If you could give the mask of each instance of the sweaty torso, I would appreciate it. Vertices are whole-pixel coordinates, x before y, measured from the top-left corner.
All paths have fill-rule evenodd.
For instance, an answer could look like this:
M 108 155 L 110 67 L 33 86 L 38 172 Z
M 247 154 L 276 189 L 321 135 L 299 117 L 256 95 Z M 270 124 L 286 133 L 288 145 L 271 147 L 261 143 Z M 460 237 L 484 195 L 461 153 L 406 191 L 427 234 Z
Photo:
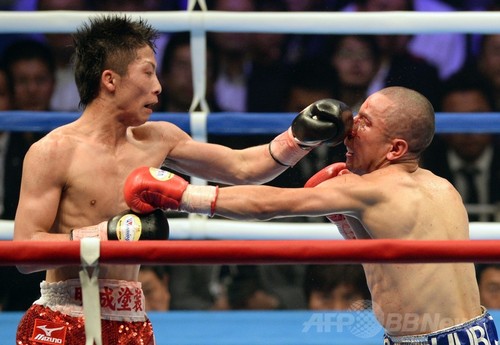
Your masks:
M 125 140 L 120 141 L 115 145 L 104 145 L 91 136 L 81 135 L 77 129 L 70 126 L 54 134 L 54 138 L 47 138 L 47 145 L 64 145 L 65 151 L 60 158 L 64 160 L 64 172 L 66 180 L 62 192 L 56 218 L 51 232 L 60 233 L 69 233 L 72 229 L 97 224 L 110 218 L 121 211 L 128 209 L 123 197 L 123 187 L 125 179 L 133 169 L 142 165 L 159 167 L 167 155 L 170 148 L 165 143 L 147 135 L 139 137 L 129 129 Z M 100 265 L 100 278 L 130 280 L 137 280 L 139 265 Z M 78 267 L 68 267 L 47 270 L 47 281 L 57 281 L 78 277 Z
M 444 264 L 364 264 L 367 280 L 371 293 L 377 318 L 391 335 L 403 335 L 427 333 L 466 321 L 480 314 L 479 294 L 475 282 L 474 266 L 470 263 Z M 356 234 L 358 238 L 370 238 L 379 239 L 388 238 L 418 240 L 469 240 L 469 231 L 466 211 L 456 190 L 446 181 L 421 168 L 411 173 L 401 172 L 390 167 L 365 176 L 372 181 L 378 190 L 383 190 L 383 197 L 377 200 L 374 207 L 369 207 L 357 216 L 363 225 L 363 230 L 357 222 Z

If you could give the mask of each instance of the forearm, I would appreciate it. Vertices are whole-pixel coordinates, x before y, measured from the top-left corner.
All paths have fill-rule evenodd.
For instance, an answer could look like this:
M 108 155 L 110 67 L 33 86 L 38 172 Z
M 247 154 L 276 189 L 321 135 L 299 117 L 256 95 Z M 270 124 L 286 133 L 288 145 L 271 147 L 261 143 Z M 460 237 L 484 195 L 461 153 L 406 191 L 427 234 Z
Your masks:
M 266 144 L 241 150 L 241 158 L 240 163 L 237 163 L 236 168 L 239 171 L 235 174 L 231 175 L 231 184 L 239 185 L 246 184 L 263 184 L 272 180 L 281 174 L 291 166 L 295 164 L 284 164 L 278 161 L 276 156 L 280 157 L 284 154 L 275 153 L 273 159 L 272 149 L 276 144 L 272 142 Z M 299 154 L 291 154 L 299 158 L 293 161 L 296 161 L 305 156 L 308 152 L 297 147 L 296 149 Z M 287 160 L 282 158 L 285 162 Z
M 132 210 L 140 213 L 149 212 L 153 209 L 174 210 L 185 212 L 202 214 L 211 216 L 215 214 L 234 219 L 253 219 L 264 220 L 280 216 L 294 216 L 297 211 L 294 203 L 290 203 L 298 189 L 280 188 L 262 185 L 231 186 L 220 188 L 218 186 L 192 185 L 182 178 L 174 174 L 153 168 L 142 167 L 133 171 L 126 180 L 124 188 L 124 193 L 127 204 Z
M 231 175 L 231 184 L 262 184 L 270 181 L 278 176 L 290 167 L 292 167 L 311 151 L 314 146 L 308 146 L 300 145 L 300 141 L 295 138 L 291 128 L 277 136 L 267 144 L 248 148 L 241 150 L 235 165 L 237 173 Z
M 214 214 L 230 219 L 243 220 L 269 220 L 276 217 L 283 217 L 288 215 L 290 211 L 288 207 L 291 194 L 289 189 L 277 188 L 269 186 L 236 186 L 230 187 L 220 188 L 215 204 Z

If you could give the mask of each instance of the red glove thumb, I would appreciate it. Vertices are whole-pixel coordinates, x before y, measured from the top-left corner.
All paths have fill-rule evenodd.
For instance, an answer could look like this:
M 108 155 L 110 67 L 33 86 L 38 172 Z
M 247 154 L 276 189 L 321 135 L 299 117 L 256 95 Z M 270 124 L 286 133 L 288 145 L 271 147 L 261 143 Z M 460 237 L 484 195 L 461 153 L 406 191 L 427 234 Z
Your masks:
M 337 162 L 339 163 L 334 163 L 326 167 L 319 171 L 315 174 L 308 180 L 304 186 L 305 188 L 309 188 L 314 187 L 327 180 L 350 172 L 346 167 L 346 163 L 342 162 Z

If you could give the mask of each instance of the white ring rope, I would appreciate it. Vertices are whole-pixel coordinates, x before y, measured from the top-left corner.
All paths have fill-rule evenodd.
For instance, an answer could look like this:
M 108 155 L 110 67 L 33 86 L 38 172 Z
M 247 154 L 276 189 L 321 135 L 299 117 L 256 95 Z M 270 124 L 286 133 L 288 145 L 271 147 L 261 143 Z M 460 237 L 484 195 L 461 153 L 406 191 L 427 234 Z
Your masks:
M 175 218 L 169 219 L 170 229 L 170 239 L 177 240 L 186 240 L 190 239 L 197 240 L 211 239 L 232 240 L 311 240 L 328 239 L 337 240 L 342 238 L 333 224 L 329 223 L 309 223 L 287 222 L 256 222 L 248 221 L 242 222 L 230 220 L 208 219 L 202 218 L 190 219 L 192 218 L 184 219 Z M 475 240 L 500 239 L 500 223 L 492 222 L 474 222 L 470 224 L 470 239 Z M 14 221 L 0 220 L 0 240 L 12 240 L 14 225 Z
M 123 12 L 132 17 L 142 17 L 161 32 L 194 31 L 240 32 L 328 34 L 341 33 L 372 34 L 382 33 L 389 34 L 442 33 L 500 33 L 500 12 L 493 11 L 489 12 L 470 11 L 436 12 L 399 11 L 385 12 L 232 12 L 210 11 L 164 11 L 160 12 Z M 7 33 L 73 33 L 79 25 L 90 17 L 107 12 L 75 11 L 0 11 L 0 32 Z

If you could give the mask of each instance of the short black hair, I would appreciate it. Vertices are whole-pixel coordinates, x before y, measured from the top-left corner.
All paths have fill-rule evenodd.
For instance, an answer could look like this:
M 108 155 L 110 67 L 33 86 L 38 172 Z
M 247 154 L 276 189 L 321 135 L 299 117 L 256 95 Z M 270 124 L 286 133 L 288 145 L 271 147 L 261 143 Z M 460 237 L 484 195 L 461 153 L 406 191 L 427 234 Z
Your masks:
M 124 15 L 111 14 L 94 17 L 80 27 L 73 36 L 75 47 L 74 59 L 75 71 L 75 80 L 80 96 L 80 106 L 85 107 L 98 96 L 101 73 L 106 69 L 112 69 L 120 75 L 125 75 L 129 64 L 136 56 L 137 50 L 146 46 L 156 49 L 155 42 L 158 36 L 158 31 L 142 19 L 135 20 L 128 16 Z
M 442 86 L 442 94 L 441 96 L 442 102 L 447 95 L 455 92 L 470 91 L 478 91 L 483 95 L 492 111 L 495 109 L 495 99 L 493 89 L 489 80 L 480 73 L 475 66 L 470 66 L 468 65 L 455 73 L 445 80 Z M 439 108 L 443 108 L 441 104 Z
M 475 265 L 476 275 L 477 282 L 479 283 L 481 279 L 483 273 L 486 269 L 491 268 L 498 270 L 500 270 L 500 263 L 483 263 L 481 264 L 477 264 Z

